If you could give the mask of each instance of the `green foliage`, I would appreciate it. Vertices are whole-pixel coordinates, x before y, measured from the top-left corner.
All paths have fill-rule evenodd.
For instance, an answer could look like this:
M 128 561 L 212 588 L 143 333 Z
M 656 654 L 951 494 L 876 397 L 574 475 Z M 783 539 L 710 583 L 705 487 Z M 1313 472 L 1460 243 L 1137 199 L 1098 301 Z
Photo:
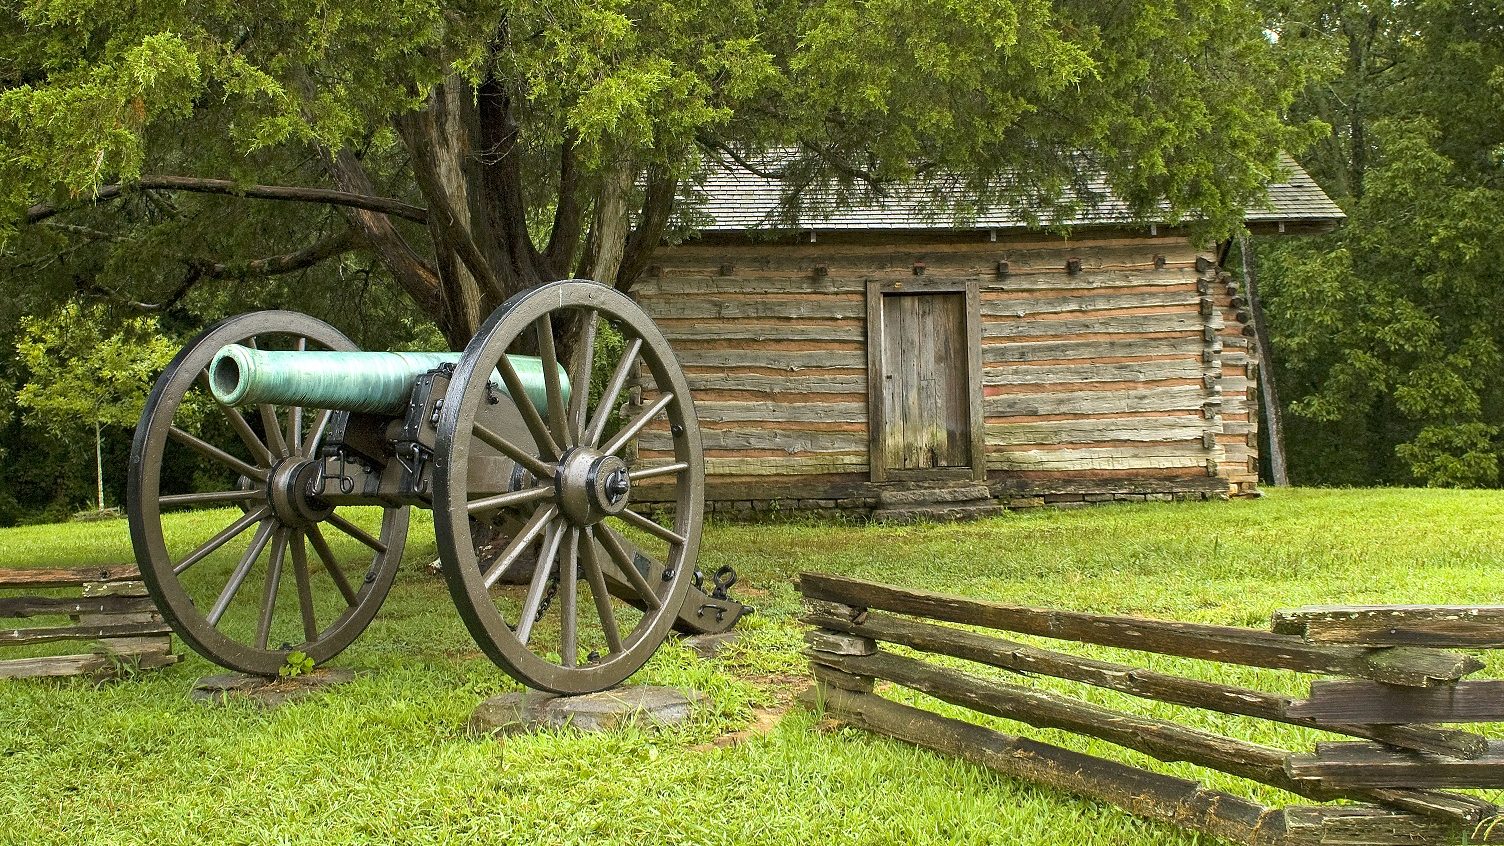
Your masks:
M 313 659 L 302 651 L 293 651 L 288 654 L 284 663 L 278 670 L 278 676 L 282 679 L 292 679 L 312 672 L 315 666 Z
M 375 0 L 338 4 L 214 2 L 103 12 L 84 0 L 6 0 L 4 34 L 14 53 L 0 80 L 0 221 L 42 197 L 81 198 L 102 181 L 129 180 L 152 168 L 211 163 L 245 177 L 287 176 L 289 160 L 305 159 L 308 144 L 362 149 L 368 167 L 389 169 L 399 191 L 411 183 L 390 130 L 392 118 L 420 106 L 426 93 L 453 73 L 476 84 L 492 79 L 521 104 L 519 132 L 536 185 L 549 185 L 560 141 L 571 139 L 591 176 L 620 159 L 691 169 L 706 138 L 749 149 L 800 144 L 816 176 L 850 180 L 853 163 L 882 178 L 909 176 L 917 166 L 950 168 L 987 178 L 1006 169 L 1015 176 L 1005 195 L 1049 199 L 1089 157 L 1141 213 L 1167 199 L 1170 214 L 1230 227 L 1241 202 L 1257 195 L 1273 170 L 1276 150 L 1293 136 L 1280 122 L 1300 75 L 1263 36 L 1264 20 L 1243 0 L 1159 0 L 1129 4 L 1027 0 L 831 0 L 801 5 L 782 0 L 591 0 L 585 4 L 532 0 L 505 7 L 438 0 Z
M 21 339 L 17 345 L 18 362 L 27 372 L 27 381 L 16 394 L 17 405 L 27 410 L 25 421 L 40 427 L 60 442 L 79 443 L 91 428 L 95 465 L 97 509 L 105 510 L 103 428 L 134 428 L 155 378 L 177 352 L 177 344 L 160 333 L 156 320 L 148 317 L 132 317 L 120 322 L 102 308 L 82 306 L 73 301 L 46 318 L 25 318 L 21 324 Z M 55 505 L 67 506 L 67 502 L 54 500 Z M 194 410 L 186 409 L 189 420 Z
M 1282 399 L 1289 407 L 1291 470 L 1297 481 L 1346 484 L 1417 482 L 1445 486 L 1497 485 L 1504 442 L 1499 436 L 1504 413 L 1504 243 L 1497 234 L 1504 230 L 1504 127 L 1483 115 L 1504 111 L 1504 41 L 1496 35 L 1504 21 L 1498 8 L 1467 1 L 1412 5 L 1344 4 L 1316 23 L 1328 29 L 1315 33 L 1349 58 L 1337 80 L 1307 92 L 1296 109 L 1332 121 L 1333 134 L 1316 148 L 1311 170 L 1331 189 L 1350 215 L 1345 229 L 1325 238 L 1264 244 L 1262 280 Z
M 23 334 L 17 348 L 20 361 L 29 373 L 27 384 L 17 393 L 17 404 L 29 410 L 26 418 L 57 434 L 69 434 L 94 424 L 134 428 L 154 380 L 177 351 L 177 344 L 160 333 L 155 319 L 137 316 L 118 321 L 103 309 L 70 303 L 48 318 L 27 318 L 21 322 Z

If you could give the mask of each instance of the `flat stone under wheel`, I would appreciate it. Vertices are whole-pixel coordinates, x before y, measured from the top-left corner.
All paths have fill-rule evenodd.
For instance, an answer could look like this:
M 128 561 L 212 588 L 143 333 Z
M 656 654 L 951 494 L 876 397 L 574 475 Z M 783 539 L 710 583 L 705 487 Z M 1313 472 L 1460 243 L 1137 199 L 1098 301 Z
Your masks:
M 136 558 L 146 584 L 164 618 L 192 649 L 218 665 L 249 674 L 276 675 L 291 651 L 301 651 L 320 664 L 346 648 L 368 625 L 392 585 L 405 541 L 409 514 L 407 507 L 332 507 L 310 495 L 309 482 L 318 469 L 312 460 L 331 414 L 325 410 L 258 405 L 247 413 L 218 404 L 208 392 L 208 365 L 222 347 L 234 343 L 266 349 L 355 351 L 356 345 L 330 325 L 297 312 L 265 311 L 228 318 L 208 328 L 182 350 L 156 382 L 135 434 L 129 468 L 128 516 Z M 164 515 L 187 509 L 185 513 L 164 524 Z
M 665 338 L 645 313 L 627 297 L 597 283 L 577 280 L 553 283 L 513 297 L 493 314 L 464 352 L 445 395 L 438 426 L 434 479 L 435 532 L 446 580 L 463 621 L 486 654 L 525 685 L 557 693 L 579 694 L 612 688 L 643 666 L 666 638 L 693 578 L 702 528 L 704 472 L 699 432 L 686 380 Z M 525 398 L 505 353 L 535 354 L 542 359 L 547 399 L 541 411 Z M 471 474 L 494 456 L 515 462 L 514 482 L 500 493 L 477 493 Z M 569 325 L 578 333 L 566 391 L 559 376 L 556 330 Z M 477 552 L 475 524 L 511 527 L 504 543 Z M 653 390 L 638 402 L 628 401 L 640 366 L 646 366 Z M 653 516 L 633 500 L 640 482 L 657 485 Z M 525 588 L 500 585 L 502 574 L 521 565 L 527 575 Z M 610 374 L 600 395 L 591 399 L 591 373 Z M 498 402 L 514 425 L 492 427 Z M 596 344 L 602 330 L 621 344 Z M 596 348 L 615 351 L 596 362 Z

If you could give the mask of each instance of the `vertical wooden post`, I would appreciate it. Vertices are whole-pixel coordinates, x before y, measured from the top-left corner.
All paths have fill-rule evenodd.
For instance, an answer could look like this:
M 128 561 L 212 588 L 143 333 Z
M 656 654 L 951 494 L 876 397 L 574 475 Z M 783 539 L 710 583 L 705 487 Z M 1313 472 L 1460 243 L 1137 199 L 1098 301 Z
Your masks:
M 1238 236 L 1240 255 L 1247 298 L 1249 305 L 1255 352 L 1259 363 L 1257 370 L 1260 400 L 1259 409 L 1267 439 L 1271 472 L 1270 484 L 1277 486 L 1289 486 L 1289 481 L 1283 439 L 1282 416 L 1274 382 L 1271 354 L 1263 308 L 1257 292 L 1256 272 L 1250 252 L 1250 242 L 1245 229 Z

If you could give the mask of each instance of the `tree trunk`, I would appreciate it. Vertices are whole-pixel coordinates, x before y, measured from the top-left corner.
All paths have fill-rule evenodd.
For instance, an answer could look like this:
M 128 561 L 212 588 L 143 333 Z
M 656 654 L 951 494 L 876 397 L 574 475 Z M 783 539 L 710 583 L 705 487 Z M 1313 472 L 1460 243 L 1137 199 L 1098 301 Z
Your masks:
M 97 512 L 103 513 L 105 508 L 104 499 L 101 426 L 97 417 L 94 423 L 95 439 Z
M 1282 415 L 1273 375 L 1273 364 L 1265 317 L 1258 294 L 1255 264 L 1248 235 L 1245 230 L 1239 234 L 1239 247 L 1243 276 L 1254 333 L 1255 354 L 1258 365 L 1259 405 L 1261 422 L 1270 461 L 1270 483 L 1275 486 L 1289 486 L 1282 427 Z
M 628 205 L 635 172 L 629 160 L 622 156 L 615 161 L 609 171 L 603 176 L 601 189 L 598 195 L 587 249 L 581 260 L 578 276 L 610 286 L 614 285 L 623 260 L 629 233 Z

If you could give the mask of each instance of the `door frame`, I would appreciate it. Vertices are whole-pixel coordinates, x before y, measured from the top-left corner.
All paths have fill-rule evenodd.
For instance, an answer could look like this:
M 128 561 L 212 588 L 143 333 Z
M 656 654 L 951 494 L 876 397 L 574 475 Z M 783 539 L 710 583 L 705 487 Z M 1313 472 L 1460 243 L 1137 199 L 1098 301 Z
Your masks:
M 985 431 L 984 427 L 979 292 L 978 280 L 948 280 L 915 278 L 900 280 L 867 280 L 866 291 L 869 463 L 871 481 L 969 479 L 983 482 L 986 478 Z M 883 295 L 888 294 L 956 294 L 963 294 L 967 354 L 965 364 L 970 426 L 969 467 L 905 470 L 887 468 L 883 446 L 887 423 L 883 413 L 883 391 L 887 382 L 884 363 Z

